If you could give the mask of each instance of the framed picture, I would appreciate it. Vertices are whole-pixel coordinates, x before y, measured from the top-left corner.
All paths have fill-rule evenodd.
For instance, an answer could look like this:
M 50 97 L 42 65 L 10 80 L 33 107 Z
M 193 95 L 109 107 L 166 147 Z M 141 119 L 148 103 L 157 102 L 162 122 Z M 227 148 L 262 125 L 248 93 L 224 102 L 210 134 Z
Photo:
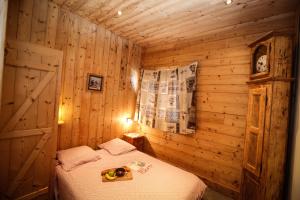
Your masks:
M 88 90 L 101 91 L 102 91 L 103 80 L 103 76 L 98 75 L 94 74 L 88 74 L 87 81 Z

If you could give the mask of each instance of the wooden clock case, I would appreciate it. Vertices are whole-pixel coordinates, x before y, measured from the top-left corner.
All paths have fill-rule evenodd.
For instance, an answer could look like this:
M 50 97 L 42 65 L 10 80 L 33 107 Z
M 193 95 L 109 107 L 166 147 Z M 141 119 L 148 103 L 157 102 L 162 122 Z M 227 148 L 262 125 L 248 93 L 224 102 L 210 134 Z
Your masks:
M 265 73 L 253 73 L 252 56 L 251 57 L 251 65 L 249 81 L 249 92 L 247 120 L 245 139 L 242 176 L 241 199 L 246 200 L 282 200 L 285 168 L 285 159 L 288 134 L 288 122 L 289 110 L 290 90 L 292 65 L 292 38 L 286 35 L 282 35 L 278 33 L 270 32 L 249 45 L 252 54 L 259 45 L 266 45 L 268 48 L 268 58 L 269 72 Z

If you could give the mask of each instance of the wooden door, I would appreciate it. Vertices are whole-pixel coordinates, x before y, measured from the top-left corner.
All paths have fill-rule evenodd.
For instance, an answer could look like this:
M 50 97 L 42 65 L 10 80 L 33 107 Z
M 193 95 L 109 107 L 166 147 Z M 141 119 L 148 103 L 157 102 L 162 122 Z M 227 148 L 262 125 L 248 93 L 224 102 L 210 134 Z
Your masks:
M 57 118 L 60 81 L 60 74 L 62 62 L 62 52 L 60 51 L 25 42 L 13 41 L 7 41 L 6 45 L 4 74 L 3 81 L 3 86 L 2 107 L 0 115 L 0 150 L 1 154 L 0 161 L 0 186 L 2 198 L 15 199 L 15 198 L 26 199 L 31 199 L 44 194 L 47 199 L 47 195 L 49 189 L 50 175 L 53 171 L 57 138 Z
M 257 180 L 251 176 L 251 174 L 245 170 L 244 169 L 243 176 L 243 184 L 241 198 L 243 200 L 258 200 L 260 196 L 260 186 L 258 180 Z
M 263 147 L 263 140 L 265 120 L 266 106 L 266 96 L 267 90 L 266 86 L 258 86 L 255 88 L 251 88 L 249 91 L 249 99 L 248 106 L 247 123 L 244 154 L 244 168 L 251 172 L 258 177 L 260 176 L 261 168 L 262 157 Z

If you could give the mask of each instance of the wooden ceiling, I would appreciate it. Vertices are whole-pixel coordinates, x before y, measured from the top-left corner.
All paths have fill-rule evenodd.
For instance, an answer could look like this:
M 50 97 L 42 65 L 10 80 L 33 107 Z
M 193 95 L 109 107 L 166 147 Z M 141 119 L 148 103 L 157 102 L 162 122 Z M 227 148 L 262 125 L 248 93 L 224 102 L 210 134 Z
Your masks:
M 144 47 L 149 47 L 192 40 L 200 36 L 214 33 L 246 23 L 252 23 L 256 21 L 278 15 L 283 13 L 287 13 L 295 10 L 298 0 L 233 0 L 233 4 L 225 5 L 224 0 L 53 0 L 54 2 L 76 14 L 88 19 L 93 22 L 104 26 L 108 29 L 118 34 L 131 40 Z M 121 9 L 122 15 L 120 16 L 116 13 Z

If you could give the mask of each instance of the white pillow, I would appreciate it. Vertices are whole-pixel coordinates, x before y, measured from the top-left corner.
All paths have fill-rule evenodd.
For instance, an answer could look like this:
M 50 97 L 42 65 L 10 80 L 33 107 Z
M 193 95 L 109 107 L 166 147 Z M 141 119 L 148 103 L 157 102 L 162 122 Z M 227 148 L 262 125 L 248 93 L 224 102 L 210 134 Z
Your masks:
M 118 138 L 113 139 L 105 143 L 99 144 L 98 147 L 106 150 L 113 155 L 118 155 L 129 152 L 136 149 L 136 147 L 132 145 L 125 141 Z
M 71 149 L 62 150 L 57 152 L 57 157 L 59 161 L 62 165 L 62 168 L 67 171 L 70 171 L 77 166 L 90 162 L 99 160 L 101 158 L 99 154 L 88 146 L 78 146 L 80 147 L 69 148 Z

